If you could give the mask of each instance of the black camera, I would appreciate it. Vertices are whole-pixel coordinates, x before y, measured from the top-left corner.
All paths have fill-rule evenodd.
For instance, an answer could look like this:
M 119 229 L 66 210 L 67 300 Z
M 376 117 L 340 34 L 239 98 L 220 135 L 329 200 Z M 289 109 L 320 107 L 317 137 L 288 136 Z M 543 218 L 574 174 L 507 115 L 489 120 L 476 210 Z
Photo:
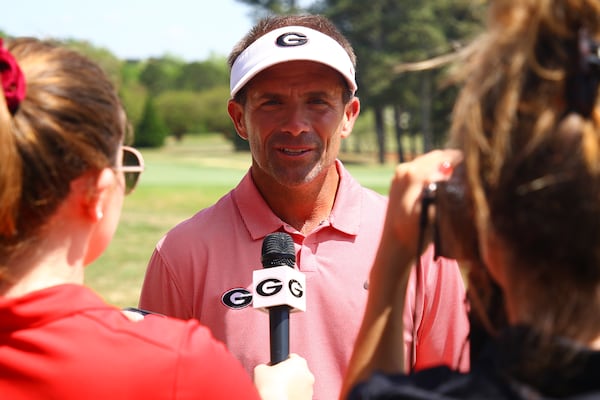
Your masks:
M 461 163 L 455 167 L 449 180 L 436 182 L 431 184 L 424 188 L 422 196 L 422 201 L 420 235 L 424 237 L 428 224 L 432 222 L 435 257 L 442 257 L 455 259 L 459 261 L 469 261 L 479 260 L 478 244 L 473 211 L 473 204 L 467 188 L 464 164 Z M 430 209 L 433 205 L 435 209 L 433 221 L 430 221 Z

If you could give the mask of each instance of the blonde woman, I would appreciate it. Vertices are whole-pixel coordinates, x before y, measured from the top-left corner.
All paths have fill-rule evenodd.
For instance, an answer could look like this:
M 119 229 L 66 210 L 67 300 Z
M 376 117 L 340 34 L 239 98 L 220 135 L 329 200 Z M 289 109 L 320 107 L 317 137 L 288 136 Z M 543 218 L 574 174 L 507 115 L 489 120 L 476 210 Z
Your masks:
M 596 101 L 600 76 L 600 2 L 596 0 L 491 0 L 487 32 L 473 44 L 473 52 L 462 70 L 465 82 L 455 108 L 452 130 L 454 150 L 437 151 L 398 167 L 392 185 L 384 235 L 371 274 L 368 305 L 344 386 L 342 399 L 499 399 L 600 398 L 600 130 L 600 115 Z M 478 318 L 489 331 L 490 340 L 471 365 L 471 373 L 460 373 L 443 366 L 405 375 L 402 348 L 394 339 L 402 327 L 401 313 L 410 262 L 414 260 L 424 193 L 435 202 L 439 231 L 444 232 L 446 216 L 441 208 L 448 184 L 465 193 L 463 215 L 472 216 L 453 228 L 464 235 L 467 224 L 473 225 L 474 245 L 469 244 L 469 236 L 459 236 L 457 245 L 475 258 L 463 259 L 463 266 L 472 267 L 471 276 L 480 276 L 482 267 L 493 283 L 484 287 L 474 279 L 468 287 L 472 299 L 490 297 L 489 288 L 498 285 L 501 295 L 500 309 L 473 307 L 487 311 Z M 504 314 L 506 324 L 494 323 L 491 313 Z

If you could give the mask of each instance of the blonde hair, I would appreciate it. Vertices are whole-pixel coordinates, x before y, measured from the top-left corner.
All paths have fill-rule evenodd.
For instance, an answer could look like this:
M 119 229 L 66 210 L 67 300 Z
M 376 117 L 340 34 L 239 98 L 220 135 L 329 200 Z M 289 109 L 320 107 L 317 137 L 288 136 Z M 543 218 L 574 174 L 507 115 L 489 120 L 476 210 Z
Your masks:
M 511 284 L 523 299 L 522 316 L 540 332 L 565 335 L 585 342 L 600 332 L 600 320 L 588 317 L 600 312 L 599 289 L 600 275 L 600 115 L 595 107 L 596 93 L 589 99 L 589 112 L 581 111 L 573 102 L 574 81 L 583 76 L 580 52 L 581 37 L 598 40 L 600 36 L 600 2 L 596 0 L 497 0 L 491 2 L 487 31 L 473 45 L 473 51 L 460 73 L 464 83 L 455 106 L 451 135 L 451 143 L 465 151 L 466 181 L 474 206 L 475 223 L 480 234 L 491 229 L 498 235 L 509 252 Z M 591 78 L 588 83 L 597 91 L 597 83 Z

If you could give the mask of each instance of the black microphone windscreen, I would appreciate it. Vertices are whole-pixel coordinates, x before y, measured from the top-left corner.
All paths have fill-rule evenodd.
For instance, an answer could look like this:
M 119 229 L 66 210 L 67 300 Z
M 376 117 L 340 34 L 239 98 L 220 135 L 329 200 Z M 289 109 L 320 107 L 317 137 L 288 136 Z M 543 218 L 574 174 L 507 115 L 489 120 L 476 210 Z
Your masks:
M 276 232 L 265 236 L 262 246 L 262 255 L 261 259 L 263 267 L 266 268 L 281 266 L 285 265 L 293 268 L 296 260 L 293 238 L 288 234 L 284 232 Z

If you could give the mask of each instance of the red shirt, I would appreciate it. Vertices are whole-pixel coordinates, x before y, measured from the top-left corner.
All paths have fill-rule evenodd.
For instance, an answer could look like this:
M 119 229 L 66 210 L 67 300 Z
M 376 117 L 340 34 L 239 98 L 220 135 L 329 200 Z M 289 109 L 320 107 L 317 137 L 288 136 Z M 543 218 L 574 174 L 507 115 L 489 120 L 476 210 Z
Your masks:
M 190 399 L 260 399 L 250 378 L 238 361 L 229 354 L 223 345 L 212 337 L 210 331 L 195 321 L 184 321 L 158 316 L 147 316 L 143 321 L 131 321 L 117 308 L 108 305 L 88 288 L 78 285 L 60 285 L 31 293 L 19 298 L 0 298 L 0 398 L 13 400 L 28 399 Z

